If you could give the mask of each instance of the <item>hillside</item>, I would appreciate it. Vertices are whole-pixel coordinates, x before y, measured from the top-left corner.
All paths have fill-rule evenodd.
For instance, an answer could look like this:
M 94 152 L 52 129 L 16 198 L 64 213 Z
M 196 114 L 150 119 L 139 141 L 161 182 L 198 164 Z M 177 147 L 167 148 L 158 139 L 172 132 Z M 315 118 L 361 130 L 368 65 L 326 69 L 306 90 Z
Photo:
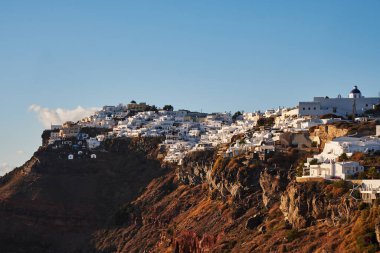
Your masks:
M 148 158 L 150 152 L 154 152 L 151 146 L 156 147 L 159 140 L 151 139 L 139 140 L 135 143 L 126 139 L 111 142 L 107 144 L 107 152 L 97 152 L 97 159 L 75 160 L 60 159 L 55 151 L 45 149 L 41 149 L 23 166 L 13 171 L 0 179 L 0 211 L 2 219 L 0 221 L 0 231 L 1 235 L 0 252 L 8 252 L 18 248 L 17 252 L 30 252 L 30 246 L 36 252 L 61 252 L 72 252 L 78 249 L 88 250 L 92 246 L 88 243 L 91 233 L 95 230 L 107 225 L 118 207 L 122 204 L 136 198 L 153 179 L 166 173 L 167 169 L 161 167 L 160 163 L 156 160 Z
M 376 236 L 379 209 L 361 204 L 348 196 L 351 185 L 339 183 L 296 183 L 294 179 L 297 165 L 307 154 L 292 148 L 284 153 L 276 153 L 264 162 L 245 154 L 231 158 L 221 158 L 214 150 L 188 153 L 181 166 L 163 166 L 156 158 L 162 150 L 158 149 L 161 138 L 122 138 L 107 141 L 103 150 L 96 152 L 98 158 L 70 160 L 59 158 L 57 152 L 46 147 L 39 149 L 28 162 L 0 179 L 0 213 L 2 218 L 0 222 L 0 252 L 182 252 L 375 252 L 378 248 Z

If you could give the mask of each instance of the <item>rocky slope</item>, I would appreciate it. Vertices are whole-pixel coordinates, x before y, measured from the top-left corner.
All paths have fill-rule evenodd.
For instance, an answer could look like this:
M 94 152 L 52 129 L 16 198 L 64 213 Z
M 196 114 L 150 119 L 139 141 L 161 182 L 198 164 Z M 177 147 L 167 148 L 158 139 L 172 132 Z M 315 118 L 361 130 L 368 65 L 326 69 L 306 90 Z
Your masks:
M 164 166 L 156 159 L 163 150 L 158 149 L 159 139 L 119 139 L 107 142 L 104 152 L 97 152 L 97 159 L 70 160 L 60 159 L 55 151 L 43 147 L 24 165 L 0 179 L 0 252 L 184 252 L 375 252 L 378 248 L 376 236 L 380 237 L 379 209 L 363 205 L 349 197 L 351 186 L 341 182 L 333 183 L 309 183 L 299 184 L 294 181 L 295 169 L 305 154 L 293 149 L 280 153 L 265 161 L 261 161 L 253 156 L 245 155 L 229 158 L 222 158 L 213 151 L 193 152 L 185 158 L 181 166 Z
M 159 161 L 147 158 L 148 152 L 155 151 L 151 146 L 156 147 L 158 140 L 145 140 L 137 143 L 127 140 L 120 140 L 106 144 L 108 152 L 98 152 L 98 159 L 72 160 L 60 159 L 55 151 L 42 148 L 23 166 L 13 171 L 0 179 L 0 227 L 1 239 L 7 243 L 0 243 L 0 252 L 7 252 L 3 247 L 21 249 L 16 252 L 30 252 L 29 246 L 32 245 L 36 252 L 48 252 L 52 249 L 56 252 L 72 252 L 78 249 L 90 250 L 92 246 L 88 242 L 93 231 L 108 224 L 117 208 L 124 203 L 135 199 L 153 179 L 166 173 L 166 169 L 161 167 Z
M 323 149 L 325 143 L 334 139 L 335 138 L 349 135 L 350 136 L 360 137 L 362 136 L 375 135 L 376 123 L 372 121 L 373 122 L 338 122 L 331 124 L 317 126 L 309 129 L 311 139 L 314 139 L 314 137 L 318 137 L 320 141 L 320 148 Z

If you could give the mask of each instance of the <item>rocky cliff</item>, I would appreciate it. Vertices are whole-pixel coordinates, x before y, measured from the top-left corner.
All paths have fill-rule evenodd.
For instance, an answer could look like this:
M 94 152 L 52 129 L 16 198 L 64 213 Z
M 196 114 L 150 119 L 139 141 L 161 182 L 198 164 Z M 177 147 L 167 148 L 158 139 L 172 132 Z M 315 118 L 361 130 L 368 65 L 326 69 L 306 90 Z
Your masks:
M 157 160 L 149 158 L 155 151 L 158 141 L 145 139 L 146 140 L 120 140 L 107 143 L 106 150 L 97 153 L 97 159 L 77 159 L 71 161 L 60 157 L 56 151 L 41 147 L 25 165 L 0 178 L 0 228 L 1 238 L 7 242 L 0 244 L 0 252 L 8 252 L 1 247 L 25 248 L 26 252 L 31 252 L 28 245 L 34 246 L 36 252 L 72 252 L 78 249 L 90 250 L 92 246 L 87 243 L 90 239 L 92 231 L 107 224 L 119 206 L 136 198 L 153 179 L 166 173 L 166 168 L 161 168 L 161 164 Z
M 363 136 L 374 135 L 376 131 L 376 122 L 361 122 L 357 123 L 349 122 L 337 122 L 332 124 L 322 125 L 310 128 L 309 130 L 311 140 L 316 140 L 313 138 L 318 138 L 320 141 L 320 148 L 323 149 L 325 143 L 334 139 L 335 138 L 349 135 L 352 136 L 359 137 Z
M 304 155 L 296 150 L 289 150 L 284 153 L 277 153 L 268 160 L 262 161 L 250 155 L 243 155 L 230 158 L 218 156 L 216 151 L 194 152 L 185 157 L 181 166 L 165 166 L 157 159 L 162 151 L 157 147 L 161 140 L 137 138 L 108 141 L 103 150 L 97 152 L 97 159 L 69 160 L 61 158 L 54 150 L 42 148 L 24 165 L 0 179 L 0 252 L 178 252 L 370 252 L 378 249 L 376 238 L 379 233 L 378 210 L 361 204 L 350 197 L 351 185 L 342 182 L 330 183 L 295 183 L 294 178 L 294 169 Z
M 284 215 L 285 220 L 289 222 L 293 227 L 299 229 L 304 228 L 319 222 L 323 222 L 334 226 L 343 223 L 350 223 L 354 217 L 353 213 L 357 210 L 358 203 L 355 199 L 348 197 L 346 193 L 349 191 L 350 187 L 348 183 L 340 185 L 333 184 L 327 185 L 324 183 L 298 183 L 292 182 L 287 188 L 282 195 L 280 208 Z

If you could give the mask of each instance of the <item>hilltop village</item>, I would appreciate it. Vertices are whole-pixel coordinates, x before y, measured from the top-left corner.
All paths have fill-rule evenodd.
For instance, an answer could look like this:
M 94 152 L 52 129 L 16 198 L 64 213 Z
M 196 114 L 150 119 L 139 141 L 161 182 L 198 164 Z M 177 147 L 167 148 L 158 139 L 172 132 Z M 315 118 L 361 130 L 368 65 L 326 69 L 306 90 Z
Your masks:
M 145 103 L 138 103 L 132 100 L 128 105 L 105 106 L 93 115 L 76 122 L 67 122 L 62 125 L 52 125 L 50 130 L 45 130 L 43 137 L 43 145 L 56 153 L 60 159 L 74 160 L 81 159 L 97 159 L 97 154 L 104 151 L 103 146 L 106 141 L 114 138 L 153 137 L 162 139 L 160 146 L 160 160 L 164 163 L 176 164 L 181 165 L 184 158 L 188 153 L 214 149 L 218 151 L 218 155 L 225 157 L 232 157 L 244 154 L 260 160 L 267 160 L 276 152 L 282 152 L 290 148 L 296 148 L 310 154 L 305 163 L 301 166 L 297 181 L 340 179 L 347 180 L 361 179 L 362 198 L 370 202 L 380 196 L 380 180 L 364 180 L 359 176 L 369 169 L 377 171 L 376 167 L 366 167 L 358 161 L 354 161 L 350 158 L 358 153 L 365 154 L 380 153 L 380 125 L 376 125 L 379 115 L 380 97 L 365 98 L 356 85 L 344 99 L 340 94 L 337 98 L 321 97 L 316 97 L 313 102 L 300 102 L 298 106 L 291 108 L 270 109 L 263 112 L 210 113 L 194 112 L 186 110 L 174 110 L 173 106 L 167 105 L 160 109 Z M 355 122 L 359 124 L 374 124 L 376 134 L 365 135 L 357 133 L 336 138 L 324 144 L 318 135 L 311 135 L 309 130 L 334 124 L 343 124 L 347 122 Z

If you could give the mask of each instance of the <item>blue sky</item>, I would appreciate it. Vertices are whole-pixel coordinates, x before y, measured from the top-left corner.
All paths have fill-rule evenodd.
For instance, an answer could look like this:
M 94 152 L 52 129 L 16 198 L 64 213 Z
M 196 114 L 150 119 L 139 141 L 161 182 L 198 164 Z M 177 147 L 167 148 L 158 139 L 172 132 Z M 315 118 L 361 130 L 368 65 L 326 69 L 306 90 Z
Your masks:
M 108 104 L 126 103 L 133 99 L 157 105 L 172 104 L 176 108 L 209 111 L 250 111 L 281 106 L 294 106 L 300 100 L 308 100 L 315 96 L 346 94 L 353 85 L 358 85 L 365 96 L 376 96 L 380 90 L 379 82 L 380 78 L 380 1 L 332 1 L 213 1 L 209 0 L 177 1 L 26 1 L 0 1 L 0 86 L 1 90 L 0 111 L 2 118 L 0 126 L 0 166 L 9 168 L 20 165 L 38 148 L 43 125 L 39 122 L 36 114 L 27 109 L 34 103 L 48 109 L 63 108 L 67 109 L 97 107 Z

